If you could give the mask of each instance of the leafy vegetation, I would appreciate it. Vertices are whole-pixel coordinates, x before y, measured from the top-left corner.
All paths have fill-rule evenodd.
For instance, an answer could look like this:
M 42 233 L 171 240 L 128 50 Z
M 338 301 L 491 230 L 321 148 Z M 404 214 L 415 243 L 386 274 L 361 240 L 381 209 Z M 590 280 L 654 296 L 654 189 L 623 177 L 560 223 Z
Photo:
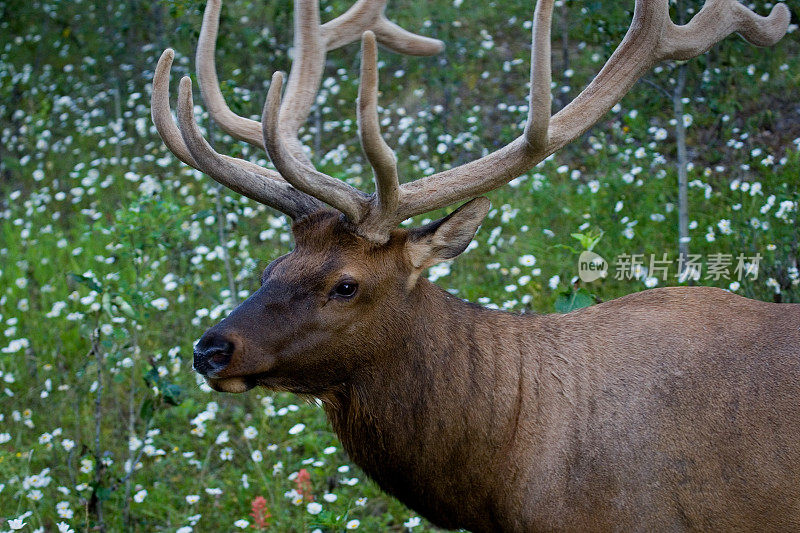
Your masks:
M 380 492 L 346 457 L 319 408 L 288 395 L 257 391 L 235 397 L 212 393 L 190 369 L 193 341 L 257 287 L 259 270 L 292 247 L 286 218 L 216 185 L 212 180 L 180 164 L 164 147 L 149 120 L 149 83 L 159 54 L 166 45 L 177 49 L 174 77 L 192 73 L 191 59 L 203 5 L 197 0 L 102 2 L 95 0 L 0 1 L 0 380 L 0 530 L 215 531 L 250 529 L 283 531 L 430 530 L 414 513 Z M 757 49 L 732 36 L 687 66 L 683 116 L 675 117 L 668 97 L 678 65 L 662 65 L 576 143 L 489 196 L 494 206 L 468 253 L 454 262 L 430 269 L 429 278 L 466 299 L 517 312 L 565 311 L 650 287 L 691 283 L 716 285 L 755 299 L 800 302 L 797 211 L 800 198 L 800 52 L 793 24 L 790 35 L 770 50 Z M 530 2 L 398 2 L 390 4 L 389 15 L 403 26 L 444 40 L 449 48 L 438 58 L 411 58 L 381 52 L 382 122 L 389 144 L 396 148 L 404 180 L 462 163 L 505 144 L 519 134 L 527 112 L 528 36 L 533 8 Z M 234 111 L 257 118 L 272 70 L 290 68 L 291 2 L 231 0 L 224 5 L 218 62 L 224 93 Z M 323 87 L 303 137 L 320 169 L 369 191 L 372 185 L 356 136 L 357 44 L 329 54 Z M 554 107 L 563 107 L 592 79 L 627 27 L 633 2 L 577 0 L 557 6 L 554 28 Z M 674 126 L 677 119 L 687 127 L 689 158 L 689 251 L 698 258 L 699 279 L 678 278 L 677 180 Z M 220 150 L 266 165 L 265 155 L 220 133 L 196 110 Z M 587 284 L 578 278 L 578 253 L 590 249 L 608 261 L 609 275 Z M 342 0 L 322 2 L 325 21 L 347 8 Z M 758 275 L 737 276 L 758 256 Z M 665 260 L 670 266 L 666 278 L 650 259 Z M 726 273 L 720 273 L 720 256 L 731 256 Z M 762 14 L 773 4 L 759 1 L 753 5 Z

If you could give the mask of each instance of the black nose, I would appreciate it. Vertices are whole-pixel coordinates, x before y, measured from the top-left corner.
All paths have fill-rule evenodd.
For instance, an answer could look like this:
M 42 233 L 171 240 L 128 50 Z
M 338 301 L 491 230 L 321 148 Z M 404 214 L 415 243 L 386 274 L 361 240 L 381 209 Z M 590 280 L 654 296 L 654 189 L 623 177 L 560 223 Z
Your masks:
M 221 335 L 209 332 L 201 338 L 194 350 L 194 367 L 195 371 L 205 376 L 219 372 L 225 368 L 230 364 L 234 350 L 234 344 Z

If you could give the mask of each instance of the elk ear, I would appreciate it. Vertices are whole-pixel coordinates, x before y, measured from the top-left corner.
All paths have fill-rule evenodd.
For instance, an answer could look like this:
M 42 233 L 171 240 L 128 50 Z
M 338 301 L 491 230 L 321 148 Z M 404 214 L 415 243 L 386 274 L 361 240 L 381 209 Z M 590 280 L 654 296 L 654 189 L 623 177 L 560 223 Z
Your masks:
M 422 270 L 441 262 L 454 258 L 462 253 L 468 246 L 486 215 L 491 205 L 488 199 L 484 197 L 478 197 L 463 205 L 449 215 L 445 217 L 409 231 L 406 249 L 409 258 L 415 270 L 415 274 L 410 281 L 411 287 L 416 282 L 416 278 Z

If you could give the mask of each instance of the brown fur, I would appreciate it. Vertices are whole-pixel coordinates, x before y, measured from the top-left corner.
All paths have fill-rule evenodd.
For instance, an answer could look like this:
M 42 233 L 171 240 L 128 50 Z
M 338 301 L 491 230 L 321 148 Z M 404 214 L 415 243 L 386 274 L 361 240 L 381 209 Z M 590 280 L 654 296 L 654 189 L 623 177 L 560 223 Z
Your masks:
M 480 531 L 583 531 L 796 530 L 800 528 L 800 305 L 762 303 L 711 288 L 669 288 L 649 290 L 564 315 L 516 315 L 485 309 L 458 299 L 421 278 L 409 290 L 407 280 L 420 274 L 408 255 L 420 236 L 398 229 L 386 245 L 377 246 L 353 235 L 338 215 L 321 212 L 295 226 L 296 250 L 266 268 L 262 289 L 204 336 L 232 339 L 237 348 L 229 365 L 208 380 L 218 390 L 240 390 L 258 385 L 321 397 L 332 425 L 353 460 L 384 489 L 439 526 Z M 359 282 L 359 294 L 347 303 L 329 298 L 330 288 L 345 276 Z

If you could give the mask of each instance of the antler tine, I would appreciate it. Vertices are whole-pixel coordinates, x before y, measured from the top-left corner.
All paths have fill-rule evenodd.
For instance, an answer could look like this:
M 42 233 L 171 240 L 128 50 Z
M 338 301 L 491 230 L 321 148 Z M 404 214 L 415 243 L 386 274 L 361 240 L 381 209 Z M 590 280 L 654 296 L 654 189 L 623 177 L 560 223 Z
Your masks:
M 202 96 L 210 114 L 217 124 L 226 132 L 235 138 L 263 149 L 260 124 L 256 121 L 241 117 L 230 110 L 221 92 L 216 70 L 215 57 L 215 52 L 221 6 L 221 0 L 208 0 L 205 9 L 196 52 L 196 63 L 198 83 L 201 89 Z
M 151 115 L 157 130 L 167 146 L 180 160 L 198 170 L 204 171 L 191 154 L 184 141 L 182 135 L 173 119 L 169 102 L 169 88 L 171 68 L 174 58 L 174 50 L 166 49 L 162 54 L 156 67 L 153 79 L 153 87 L 151 97 Z M 282 177 L 275 171 L 260 166 L 245 160 L 235 158 L 225 155 L 217 154 L 231 164 L 238 165 L 251 172 L 272 180 L 284 181 Z
M 398 219 L 402 219 L 444 207 L 464 199 L 473 198 L 501 186 L 531 168 L 545 157 L 548 144 L 551 113 L 551 59 L 550 30 L 554 0 L 539 0 L 536 5 L 533 21 L 529 104 L 528 117 L 523 135 L 504 147 L 482 158 L 448 170 L 402 185 Z
M 220 89 L 216 68 L 215 54 L 222 0 L 208 0 L 204 14 L 196 54 L 197 76 L 202 96 L 211 116 L 222 129 L 235 138 L 260 148 L 264 147 L 262 125 L 258 122 L 238 115 L 229 109 Z M 305 83 L 309 81 L 316 87 L 319 83 L 314 78 L 321 78 L 323 63 L 318 57 L 309 58 L 309 51 L 318 56 L 313 47 L 306 46 L 304 52 L 300 54 L 298 63 L 303 63 L 302 68 L 296 70 Z M 303 49 L 303 40 L 319 39 L 317 28 L 298 28 L 298 11 L 301 11 L 301 2 L 298 1 L 295 10 L 295 46 Z M 295 109 L 299 109 L 302 116 L 297 127 L 304 121 L 313 102 L 313 94 L 311 99 Z M 302 149 L 298 140 L 291 148 L 296 157 L 311 165 Z M 298 83 L 290 81 L 290 86 Z M 292 124 L 299 122 L 292 119 Z M 318 61 L 307 61 L 314 58 Z
M 539 0 L 536 5 L 534 13 L 534 22 L 532 32 L 532 45 L 530 81 L 529 111 L 524 134 L 529 144 L 532 152 L 539 152 L 545 148 L 547 142 L 549 125 L 551 114 L 551 81 L 552 77 L 551 58 L 551 23 L 554 0 Z
M 768 16 L 760 16 L 735 0 L 708 0 L 700 11 L 686 25 L 680 26 L 674 25 L 670 20 L 666 21 L 666 29 L 662 47 L 662 58 L 669 59 L 686 60 L 703 53 L 731 33 L 737 32 L 750 43 L 757 46 L 772 46 L 786 33 L 791 15 L 789 9 L 784 3 L 775 5 Z
M 393 215 L 397 208 L 399 199 L 399 183 L 396 158 L 393 152 L 381 135 L 377 107 L 378 83 L 377 48 L 374 32 L 366 31 L 362 38 L 361 75 L 357 105 L 358 128 L 362 147 L 366 157 L 373 169 L 379 208 L 382 214 L 389 214 Z
M 381 15 L 376 24 L 373 30 L 379 43 L 392 51 L 403 54 L 417 56 L 428 56 L 437 54 L 444 50 L 444 43 L 439 40 L 417 35 L 404 29 L 396 24 L 388 20 L 385 16 Z
M 338 48 L 359 39 L 364 31 L 371 30 L 375 33 L 380 43 L 391 50 L 402 54 L 420 56 L 427 56 L 436 54 L 444 50 L 444 43 L 439 40 L 426 37 L 411 33 L 392 23 L 385 17 L 384 10 L 388 0 L 359 0 L 342 15 L 322 25 L 322 34 L 328 51 Z
M 221 184 L 254 200 L 279 210 L 295 219 L 324 207 L 319 201 L 294 189 L 286 182 L 282 180 L 266 179 L 257 173 L 249 171 L 232 158 L 227 158 L 215 152 L 202 135 L 194 117 L 191 81 L 190 77 L 183 77 L 179 85 L 178 120 L 184 145 L 200 169 Z
M 185 163 L 199 170 L 199 166 L 189 152 L 177 127 L 172 116 L 169 100 L 169 87 L 171 67 L 174 59 L 174 51 L 168 47 L 160 57 L 156 67 L 152 83 L 151 106 L 151 113 L 152 119 L 160 136 L 169 150 Z
M 464 199 L 472 198 L 501 186 L 530 168 L 586 131 L 616 104 L 648 69 L 664 59 L 688 59 L 704 52 L 717 42 L 733 32 L 740 32 L 746 40 L 758 46 L 774 44 L 786 33 L 789 20 L 789 9 L 783 4 L 776 4 L 767 18 L 759 16 L 735 0 L 707 0 L 700 12 L 685 26 L 675 26 L 669 18 L 668 0 L 636 0 L 633 19 L 626 36 L 592 82 L 567 106 L 547 120 L 544 115 L 549 115 L 549 29 L 552 0 L 540 0 L 537 4 L 533 27 L 531 104 L 524 134 L 502 148 L 477 160 L 401 185 L 399 212 L 408 217 L 443 207 Z
M 267 151 L 273 163 L 285 179 L 297 189 L 322 201 L 339 210 L 353 223 L 359 223 L 363 217 L 368 199 L 363 193 L 342 181 L 322 173 L 305 165 L 293 155 L 288 148 L 280 131 L 281 99 L 281 90 L 283 82 L 283 74 L 277 71 L 272 78 L 262 116 L 263 134 Z
M 314 41 L 315 50 L 309 54 L 307 50 L 302 69 L 292 66 L 285 102 L 293 100 L 295 92 L 307 93 L 312 86 L 315 93 L 321 81 L 325 53 L 357 40 L 366 29 L 373 27 L 382 45 L 397 52 L 413 55 L 430 55 L 440 52 L 444 46 L 442 42 L 408 32 L 388 21 L 383 13 L 387 0 L 359 0 L 345 13 L 320 27 L 317 3 L 298 1 L 295 7 L 295 38 Z M 234 137 L 263 149 L 262 127 L 258 122 L 235 114 L 227 105 L 220 90 L 214 58 L 222 0 L 208 0 L 205 10 L 196 55 L 198 79 L 203 98 L 212 117 L 222 129 Z M 305 121 L 314 102 L 314 94 L 305 94 L 291 107 L 293 111 L 287 114 L 290 123 L 280 129 L 294 136 Z M 311 165 L 298 140 L 286 138 L 292 153 L 299 159 Z M 293 78 L 301 79 L 305 87 L 294 87 Z M 297 17 L 302 12 L 307 22 L 298 22 Z M 298 33 L 298 26 L 304 30 Z
M 756 45 L 772 45 L 786 33 L 789 21 L 789 9 L 783 4 L 776 4 L 768 17 L 760 17 L 734 0 L 707 0 L 702 9 L 686 25 L 678 26 L 670 20 L 667 0 L 636 0 L 632 24 L 623 40 L 595 78 L 572 102 L 553 117 L 550 124 L 551 137 L 545 156 L 559 149 L 579 136 L 613 107 L 646 71 L 662 60 L 669 59 L 686 60 L 701 54 L 731 33 L 741 31 L 747 40 Z
M 285 144 L 294 158 L 302 162 L 305 166 L 313 167 L 298 138 L 298 131 L 307 118 L 315 99 L 324 70 L 325 50 L 320 28 L 319 0 L 295 0 L 294 15 L 294 56 L 286 88 L 286 94 L 280 109 L 278 128 Z M 262 135 L 264 130 L 262 121 Z M 267 137 L 263 137 L 265 143 Z

